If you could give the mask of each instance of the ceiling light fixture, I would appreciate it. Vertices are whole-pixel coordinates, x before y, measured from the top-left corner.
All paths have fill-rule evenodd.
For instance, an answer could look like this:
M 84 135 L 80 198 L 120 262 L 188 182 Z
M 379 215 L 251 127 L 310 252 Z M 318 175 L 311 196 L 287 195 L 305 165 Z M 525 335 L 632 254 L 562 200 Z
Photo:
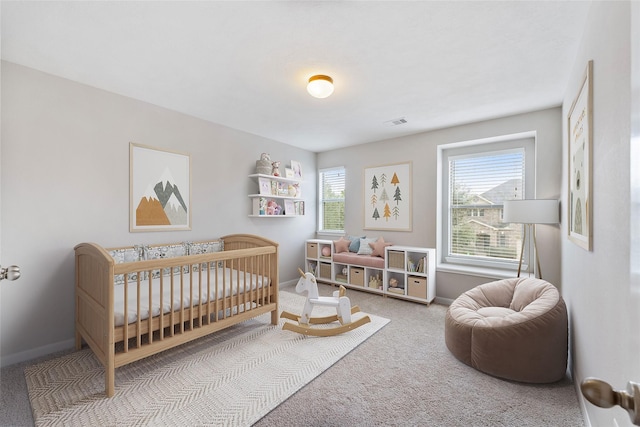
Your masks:
M 324 75 L 315 75 L 310 77 L 308 83 L 307 90 L 311 96 L 318 98 L 325 98 L 331 95 L 334 91 L 333 80 L 331 77 Z

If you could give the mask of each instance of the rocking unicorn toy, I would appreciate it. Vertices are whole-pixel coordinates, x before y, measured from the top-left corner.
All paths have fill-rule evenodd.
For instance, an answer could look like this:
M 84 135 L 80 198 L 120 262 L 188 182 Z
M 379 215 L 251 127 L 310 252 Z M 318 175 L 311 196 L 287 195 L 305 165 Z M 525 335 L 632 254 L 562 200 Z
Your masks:
M 301 317 L 285 311 L 282 312 L 281 317 L 298 322 L 297 324 L 285 322 L 282 329 L 292 331 L 306 335 L 321 336 L 330 336 L 339 334 L 356 328 L 370 322 L 370 318 L 366 316 L 361 317 L 355 321 L 352 321 L 351 314 L 361 311 L 357 306 L 351 307 L 349 298 L 345 296 L 347 290 L 341 285 L 339 291 L 334 291 L 332 297 L 319 297 L 317 284 L 315 276 L 309 272 L 305 273 L 300 269 L 298 269 L 302 277 L 299 280 L 296 286 L 296 292 L 301 293 L 307 291 L 307 297 Z M 324 306 L 335 307 L 338 314 L 324 317 L 311 317 L 311 313 L 315 305 Z M 328 328 L 316 328 L 309 326 L 312 324 L 326 324 L 339 320 L 340 326 Z

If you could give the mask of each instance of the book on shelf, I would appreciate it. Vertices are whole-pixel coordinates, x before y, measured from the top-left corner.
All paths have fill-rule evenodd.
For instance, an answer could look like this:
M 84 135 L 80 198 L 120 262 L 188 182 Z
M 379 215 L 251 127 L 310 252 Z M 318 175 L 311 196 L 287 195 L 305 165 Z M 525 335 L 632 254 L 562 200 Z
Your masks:
M 271 180 L 261 177 L 258 179 L 259 183 L 259 193 L 262 195 L 272 195 L 272 187 Z

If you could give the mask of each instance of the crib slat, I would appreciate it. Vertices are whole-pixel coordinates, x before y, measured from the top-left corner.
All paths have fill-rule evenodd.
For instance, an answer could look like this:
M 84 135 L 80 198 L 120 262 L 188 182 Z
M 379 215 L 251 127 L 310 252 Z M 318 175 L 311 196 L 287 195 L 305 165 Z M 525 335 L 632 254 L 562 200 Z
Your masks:
M 243 260 L 238 258 L 236 273 L 236 283 L 237 285 L 234 308 L 235 306 L 235 314 L 239 313 L 242 306 L 243 295 L 244 291 L 244 283 L 242 283 L 242 277 L 244 277 L 243 268 Z
M 150 278 L 148 285 L 148 302 L 149 312 L 147 318 L 148 316 L 148 330 L 151 331 L 153 330 L 153 323 L 152 325 L 153 315 L 152 311 L 153 303 L 153 292 L 152 281 Z M 150 332 L 148 335 L 149 343 L 152 344 L 153 340 L 153 333 Z M 140 316 L 140 312 L 138 312 L 138 316 Z
M 206 265 L 206 271 L 203 275 L 202 267 L 198 270 L 199 274 L 198 273 L 199 281 L 198 279 L 199 287 L 200 303 L 200 307 L 199 318 L 202 326 L 208 324 L 208 321 L 205 321 L 206 312 L 208 311 L 210 295 L 206 288 L 206 284 L 202 282 L 206 280 L 206 272 L 208 272 L 208 262 Z
M 258 289 L 257 290 L 257 294 L 256 299 L 261 307 L 263 303 L 262 298 L 262 297 L 264 289 L 268 284 L 268 280 L 266 280 L 265 275 L 265 273 L 262 261 L 263 257 L 259 256 L 257 260 L 258 264 L 258 267 L 257 272 L 258 270 L 260 275 L 260 279 L 262 282 L 262 286 Z
M 136 339 L 137 345 L 139 348 L 140 344 L 139 334 L 140 326 L 140 317 L 136 315 L 140 310 L 140 287 L 141 285 L 140 280 L 137 280 L 137 285 L 135 295 L 135 303 L 136 311 L 135 328 L 134 335 Z
M 248 310 L 248 305 L 249 305 L 248 301 L 249 293 L 250 292 L 252 287 L 252 283 L 248 284 L 249 288 L 247 288 L 247 282 L 251 276 L 251 275 L 250 271 L 248 277 L 247 265 L 248 259 L 246 258 L 243 260 L 244 268 L 243 294 L 242 303 L 245 311 Z
M 240 304 L 240 275 L 241 263 L 239 258 L 237 261 L 237 267 L 234 271 L 236 272 L 236 278 L 237 288 L 235 294 L 235 300 L 234 302 L 232 297 L 232 304 L 236 309 L 236 313 L 238 310 L 238 308 Z M 230 312 L 232 317 L 234 315 L 233 310 L 233 308 Z
M 195 309 L 193 289 L 193 273 L 190 269 L 189 274 L 189 305 L 190 309 L 189 330 L 193 330 L 194 324 L 194 313 Z M 182 269 L 181 271 L 181 275 L 183 275 Z
M 266 284 L 264 270 L 264 256 L 257 256 L 257 263 L 258 265 L 256 271 L 258 271 L 260 275 L 262 282 L 262 287 L 257 289 L 257 294 L 256 299 L 259 305 L 263 305 L 264 301 L 263 298 Z
M 216 323 L 219 319 L 218 317 L 219 315 L 220 306 L 219 289 L 219 282 L 218 271 L 220 267 L 220 265 L 216 263 L 215 269 L 215 273 L 214 277 L 215 283 L 215 289 L 214 318 Z
M 128 324 L 128 274 L 125 274 L 124 277 L 124 318 L 123 322 L 124 328 L 124 352 L 128 352 L 128 328 L 126 327 Z M 139 274 L 137 279 L 139 282 Z
M 162 275 L 160 278 L 160 285 L 159 306 L 160 310 L 159 311 L 159 323 L 160 321 L 159 330 L 159 339 L 162 340 L 164 339 L 164 283 L 164 278 Z
M 172 274 L 170 277 L 170 292 L 171 296 L 170 305 L 171 303 L 170 312 L 170 329 L 169 333 L 170 337 L 173 337 L 175 328 L 174 329 L 175 321 L 174 299 L 174 293 L 175 289 L 174 284 L 174 277 Z
M 184 332 L 185 313 L 184 300 L 184 280 L 183 275 L 180 275 L 180 333 L 183 334 Z
M 262 280 L 262 287 L 257 290 L 257 298 L 256 298 L 259 304 L 259 305 L 263 305 L 264 301 L 263 302 L 263 297 L 266 284 L 264 272 L 264 256 L 259 256 L 258 255 L 257 260 L 258 265 L 257 270 L 259 272 L 261 280 Z
M 227 305 L 226 307 L 227 299 L 227 286 L 226 273 L 225 275 L 223 271 L 223 289 L 222 293 L 223 297 L 222 316 L 221 315 L 222 319 L 223 319 L 227 317 Z M 229 260 L 230 266 L 229 268 L 233 268 L 233 260 Z
M 211 263 L 207 261 L 206 267 L 207 265 L 206 275 L 207 295 L 207 299 L 206 314 L 207 324 L 210 324 L 211 318 L 211 305 L 210 301 L 212 301 L 211 286 L 210 279 Z

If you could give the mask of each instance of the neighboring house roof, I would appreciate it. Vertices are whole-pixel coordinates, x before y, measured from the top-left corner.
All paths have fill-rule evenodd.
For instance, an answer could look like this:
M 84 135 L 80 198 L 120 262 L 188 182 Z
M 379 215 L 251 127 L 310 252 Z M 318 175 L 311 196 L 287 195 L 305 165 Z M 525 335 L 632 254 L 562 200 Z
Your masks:
M 474 223 L 479 225 L 485 228 L 492 229 L 490 230 L 496 231 L 504 229 L 507 229 L 509 224 L 503 223 L 499 223 L 491 225 L 477 220 L 475 219 L 471 219 L 467 222 L 470 223 Z
M 472 195 L 472 201 L 471 205 L 483 205 L 481 206 L 487 205 L 491 205 L 494 203 L 493 202 L 482 195 Z
M 490 201 L 493 204 L 501 204 L 505 200 L 514 200 L 521 199 L 523 194 L 523 187 L 522 179 L 516 178 L 518 179 L 511 179 L 483 193 L 480 197 Z

